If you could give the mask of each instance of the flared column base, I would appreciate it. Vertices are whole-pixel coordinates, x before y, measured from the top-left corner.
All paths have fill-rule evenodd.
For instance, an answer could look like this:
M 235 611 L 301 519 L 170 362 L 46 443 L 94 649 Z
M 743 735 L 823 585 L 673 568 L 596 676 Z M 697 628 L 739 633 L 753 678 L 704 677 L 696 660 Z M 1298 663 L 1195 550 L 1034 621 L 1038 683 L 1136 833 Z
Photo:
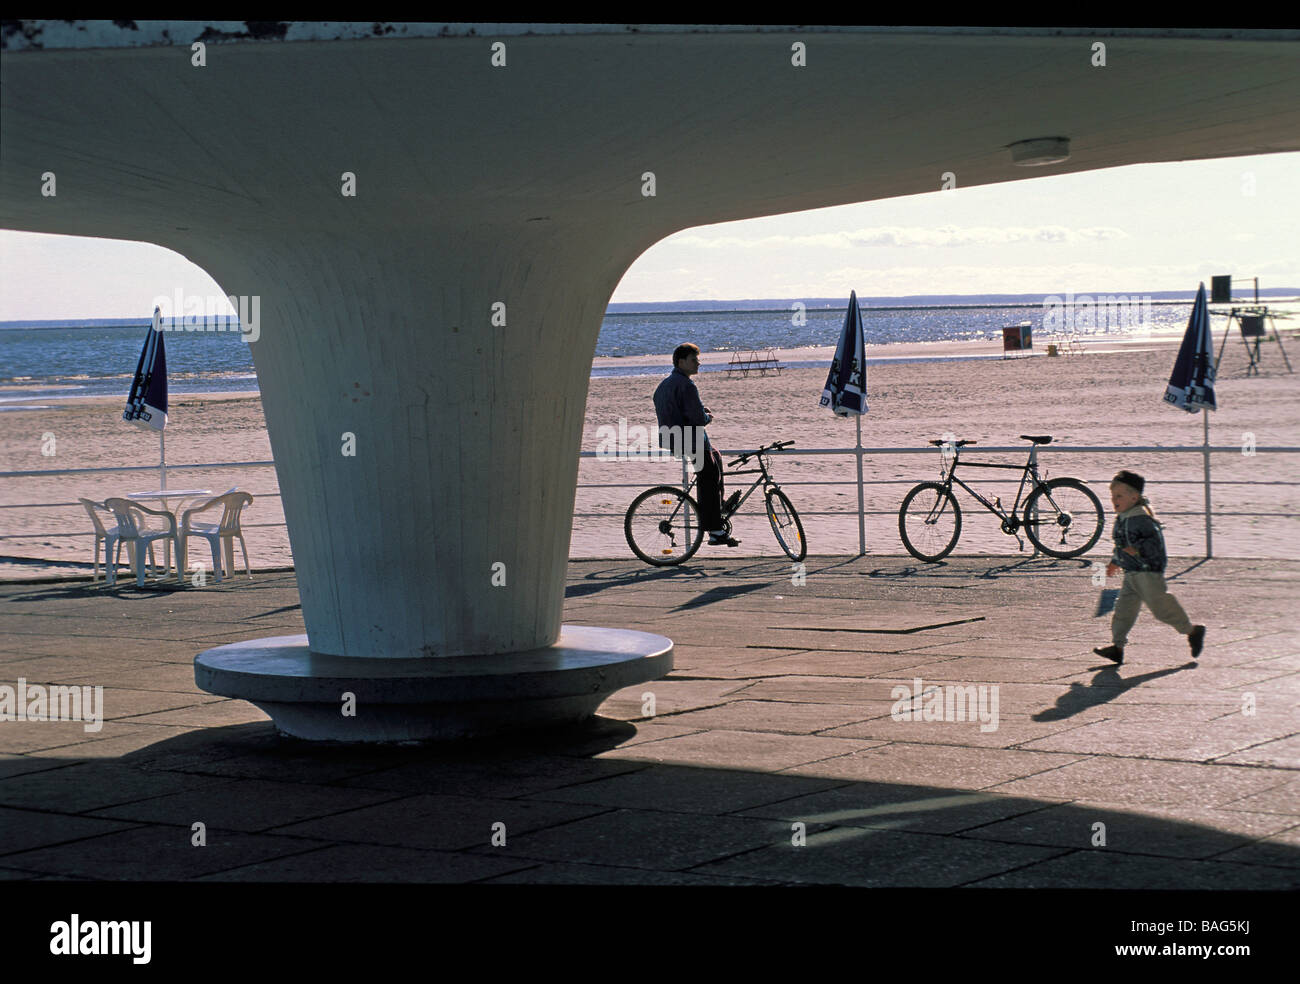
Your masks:
M 447 740 L 570 724 L 591 716 L 610 693 L 663 676 L 671 671 L 673 644 L 667 637 L 630 630 L 564 625 L 557 643 L 529 651 L 494 655 L 412 659 L 337 657 L 310 652 L 305 635 L 272 637 L 231 644 L 203 651 L 195 659 L 195 683 L 206 692 L 247 700 L 267 713 L 281 733 L 302 739 L 348 743 Z

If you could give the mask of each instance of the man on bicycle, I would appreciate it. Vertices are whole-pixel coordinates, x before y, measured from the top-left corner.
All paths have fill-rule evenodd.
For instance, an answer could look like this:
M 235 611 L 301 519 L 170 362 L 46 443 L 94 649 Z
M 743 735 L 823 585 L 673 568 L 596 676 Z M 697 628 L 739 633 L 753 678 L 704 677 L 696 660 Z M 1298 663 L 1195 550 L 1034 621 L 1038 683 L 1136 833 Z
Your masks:
M 703 405 L 696 386 L 690 377 L 699 371 L 699 348 L 691 342 L 676 347 L 673 356 L 675 369 L 658 386 L 653 397 L 660 430 L 660 445 L 678 457 L 689 457 L 698 476 L 697 489 L 701 524 L 709 533 L 709 545 L 737 546 L 740 541 L 730 536 L 724 525 L 722 517 L 724 486 L 723 467 L 720 455 L 710 444 L 704 426 L 714 418 Z

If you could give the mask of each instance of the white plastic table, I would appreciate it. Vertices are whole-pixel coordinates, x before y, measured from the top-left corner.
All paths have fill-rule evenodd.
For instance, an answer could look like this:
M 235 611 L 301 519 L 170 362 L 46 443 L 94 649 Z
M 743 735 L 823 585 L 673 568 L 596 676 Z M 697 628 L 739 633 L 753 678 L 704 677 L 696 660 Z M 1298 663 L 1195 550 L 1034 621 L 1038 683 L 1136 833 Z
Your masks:
M 210 489 L 181 489 L 177 490 L 167 489 L 153 491 L 128 493 L 126 498 L 139 501 L 160 500 L 164 510 L 172 513 L 177 522 L 178 544 L 180 533 L 180 518 L 186 500 L 195 497 L 205 497 L 213 495 Z M 164 540 L 164 571 L 170 569 L 170 541 Z M 176 499 L 180 500 L 174 512 L 168 505 L 168 499 Z M 178 571 L 182 576 L 185 572 Z M 178 555 L 178 565 L 181 559 Z

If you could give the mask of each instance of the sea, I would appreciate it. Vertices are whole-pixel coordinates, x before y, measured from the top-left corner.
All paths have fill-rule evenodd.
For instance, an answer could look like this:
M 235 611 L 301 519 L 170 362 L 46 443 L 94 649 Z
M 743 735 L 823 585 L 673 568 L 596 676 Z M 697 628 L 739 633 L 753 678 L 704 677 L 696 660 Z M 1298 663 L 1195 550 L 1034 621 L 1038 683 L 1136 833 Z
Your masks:
M 847 299 L 769 299 L 609 304 L 595 348 L 592 377 L 663 374 L 676 345 L 690 340 L 706 354 L 812 348 L 824 351 L 801 361 L 782 361 L 789 368 L 829 367 L 845 320 Z M 1029 322 L 1041 351 L 1043 335 L 1073 328 L 1081 338 L 1160 336 L 1184 332 L 1193 302 L 1192 292 L 1158 292 L 1146 294 L 913 296 L 860 299 L 869 363 L 895 359 L 889 348 L 902 343 L 999 339 L 1005 327 Z M 128 392 L 151 321 L 146 317 L 0 322 L 0 409 L 17 409 L 70 397 Z M 165 324 L 169 395 L 211 392 L 258 392 L 251 351 L 234 321 L 208 322 Z M 639 359 L 620 366 L 620 358 L 663 355 L 662 364 Z M 1289 288 L 1261 301 L 1296 297 L 1300 290 Z M 725 370 L 726 364 L 705 367 L 704 372 Z

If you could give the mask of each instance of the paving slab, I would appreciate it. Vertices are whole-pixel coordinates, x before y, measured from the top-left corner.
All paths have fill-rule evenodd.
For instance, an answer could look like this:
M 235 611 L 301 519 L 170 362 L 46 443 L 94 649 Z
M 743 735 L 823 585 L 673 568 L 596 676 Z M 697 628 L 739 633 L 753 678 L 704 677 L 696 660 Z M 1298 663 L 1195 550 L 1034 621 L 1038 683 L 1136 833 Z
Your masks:
M 733 699 L 717 707 L 673 715 L 675 723 L 707 729 L 719 729 L 754 732 L 768 732 L 808 735 L 842 727 L 845 723 L 862 721 L 866 715 L 861 706 L 848 704 L 815 704 L 792 702 Z
M 548 791 L 562 791 L 572 787 L 585 788 L 609 777 L 637 772 L 648 767 L 641 763 L 615 760 L 533 755 L 522 755 L 512 761 L 501 763 L 432 761 L 414 763 L 373 771 L 340 781 L 343 786 L 396 791 L 404 793 L 443 793 L 495 799 L 512 799 Z M 566 797 L 557 795 L 539 797 L 564 801 Z M 569 802 L 586 802 L 579 798 Z
M 1300 817 L 1300 778 L 1288 780 L 1247 796 L 1222 803 L 1222 809 L 1274 813 Z
M 531 862 L 458 853 L 366 844 L 342 844 L 325 846 L 289 856 L 255 862 L 196 878 L 203 882 L 340 883 L 410 883 L 421 884 L 478 882 L 531 867 Z
M 91 816 L 188 827 L 197 821 L 214 828 L 251 832 L 262 832 L 308 818 L 349 811 L 396 798 L 393 794 L 385 792 L 263 780 L 240 780 L 212 778 L 199 787 L 118 806 L 92 811 Z
M 994 748 L 975 748 L 951 745 L 945 746 L 898 742 L 892 742 L 834 758 L 786 769 L 785 773 L 833 778 L 933 785 L 952 789 L 981 790 L 1009 783 L 1011 777 L 1034 776 L 1039 773 L 1051 774 L 1079 760 L 1078 756 Z M 1018 794 L 1013 788 L 998 790 Z M 1060 793 L 1045 793 L 1049 797 Z
M 1228 851 L 1218 856 L 1216 860 L 1274 866 L 1300 867 L 1300 825 L 1296 825 L 1274 835 Z
M 1020 869 L 970 883 L 971 887 L 1036 889 L 1040 888 L 1073 889 L 1084 887 L 1129 890 L 1253 891 L 1293 891 L 1300 887 L 1300 869 L 1226 862 L 1144 857 L 1105 851 L 1098 848 L 1078 851 L 1031 864 Z
M 1248 748 L 1222 757 L 1217 760 L 1224 763 L 1247 764 L 1273 766 L 1290 769 L 1300 769 L 1300 734 L 1259 743 Z
M 62 845 L 4 856 L 4 863 L 30 870 L 84 879 L 119 881 L 182 881 L 272 858 L 314 850 L 326 845 L 306 839 L 257 835 L 209 827 L 204 833 L 204 845 L 196 846 L 194 832 L 187 828 L 148 825 L 117 833 L 111 833 Z
M 10 864 L 8 858 L 24 850 L 55 845 L 66 845 L 79 840 L 139 826 L 135 823 L 12 808 L 0 805 L 0 829 L 5 833 L 0 842 L 0 863 Z
M 499 851 L 506 855 L 540 860 L 593 863 L 665 871 L 680 871 L 789 838 L 789 826 L 784 823 L 745 818 L 624 809 L 618 809 L 549 829 L 513 838 Z M 477 853 L 489 853 L 492 848 L 479 847 Z
M 706 874 L 737 874 L 778 879 L 793 884 L 844 885 L 873 888 L 952 888 L 1064 853 L 1057 849 L 1018 845 L 983 845 L 953 837 L 860 827 L 838 827 L 831 830 L 807 835 L 806 846 L 794 846 L 787 827 L 785 841 L 732 858 L 702 865 L 694 870 Z
M 1235 753 L 1249 750 L 1257 754 L 1247 759 L 1252 764 L 1270 756 L 1268 733 L 1257 719 L 1234 714 L 1224 718 L 1198 723 L 1193 720 L 1177 723 L 1167 723 L 1155 730 L 1149 720 L 1109 720 L 1090 724 L 1029 742 L 1022 747 L 1029 749 L 1093 754 L 1108 753 L 1132 757 L 1179 759 L 1190 761 L 1242 761 Z
M 855 782 L 842 784 L 827 790 L 744 811 L 745 816 L 776 817 L 790 821 L 850 827 L 861 827 L 943 834 L 957 833 L 1011 817 L 1051 808 L 1048 802 L 982 793 L 965 793 L 925 786 L 914 786 L 892 783 Z
M 0 805 L 65 813 L 81 813 L 207 786 L 225 784 L 204 777 L 174 773 L 149 773 L 113 762 L 83 762 L 6 778 L 0 784 Z
M 1105 805 L 1075 802 L 1031 812 L 965 832 L 964 836 L 1010 843 L 1029 843 L 1088 850 L 1100 833 L 1095 824 L 1104 824 L 1105 848 L 1113 852 L 1153 856 L 1207 859 L 1280 833 L 1294 826 L 1289 817 L 1260 813 L 1238 813 L 1188 806 L 1175 810 L 1118 811 Z
M 686 872 L 663 872 L 637 868 L 587 864 L 521 862 L 528 866 L 506 875 L 482 879 L 487 884 L 540 885 L 572 885 L 729 886 L 772 886 L 782 884 L 775 881 L 737 876 L 727 877 Z
M 561 803 L 436 794 L 419 794 L 393 798 L 389 793 L 386 802 L 336 815 L 276 827 L 275 833 L 318 839 L 457 851 L 486 845 L 489 853 L 507 851 L 492 844 L 494 836 L 504 836 L 507 845 L 525 838 L 529 831 L 568 825 L 572 821 L 605 812 L 602 808 Z M 364 790 L 348 790 L 358 796 L 373 795 Z
M 1053 796 L 1135 807 L 1170 807 L 1184 805 L 1222 806 L 1249 793 L 1271 788 L 1278 780 L 1271 771 L 1241 766 L 1160 761 L 1093 756 L 1042 773 L 1004 782 L 990 788 L 999 792 L 1020 796 Z
M 762 771 L 775 771 L 841 757 L 881 743 L 868 741 L 713 729 L 599 753 L 602 758 L 677 764 L 714 765 Z
M 749 771 L 655 765 L 617 776 L 532 794 L 529 799 L 589 804 L 634 809 L 721 815 L 745 811 L 764 804 L 775 804 L 839 785 L 838 780 L 774 775 Z M 743 813 L 743 815 L 773 816 L 769 814 Z

